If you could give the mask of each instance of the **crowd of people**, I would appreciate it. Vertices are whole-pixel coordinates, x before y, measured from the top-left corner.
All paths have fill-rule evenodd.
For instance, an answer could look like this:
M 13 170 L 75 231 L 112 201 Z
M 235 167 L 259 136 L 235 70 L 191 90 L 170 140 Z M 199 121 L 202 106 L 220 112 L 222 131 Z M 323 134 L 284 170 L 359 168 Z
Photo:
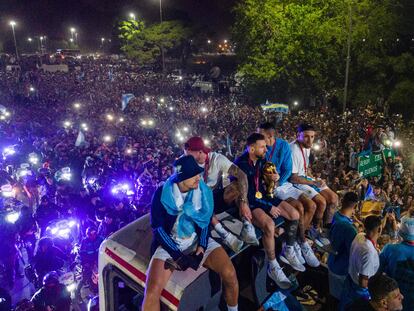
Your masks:
M 2 287 L 10 291 L 22 270 L 19 244 L 24 246 L 42 294 L 36 293 L 32 300 L 38 310 L 54 304 L 44 292 L 56 298 L 57 277 L 53 272 L 78 261 L 85 279 L 94 279 L 100 243 L 113 232 L 149 211 L 155 215 L 153 225 L 158 242 L 154 246 L 154 258 L 161 262 L 171 257 L 182 269 L 204 265 L 218 272 L 223 279 L 225 299 L 229 310 L 237 310 L 238 285 L 235 270 L 220 244 L 210 238 L 209 227 L 216 229 L 225 246 L 237 252 L 243 243 L 258 244 L 252 225 L 261 229 L 269 267 L 268 274 L 280 288 L 288 289 L 292 284 L 281 268 L 284 263 L 301 272 L 327 261 L 329 269 L 330 292 L 342 310 L 371 294 L 373 310 L 380 310 L 385 300 L 390 299 L 378 283 L 389 284 L 389 293 L 401 289 L 405 311 L 413 307 L 412 264 L 414 257 L 412 218 L 414 214 L 412 159 L 413 126 L 400 116 L 383 116 L 373 104 L 339 113 L 324 106 L 295 110 L 283 116 L 275 112 L 265 112 L 242 97 L 206 94 L 193 89 L 190 81 L 150 72 L 142 72 L 128 62 L 96 60 L 86 60 L 74 71 L 53 73 L 36 70 L 21 72 L 0 71 L 0 145 L 2 152 L 0 174 L 2 221 L 1 237 L 4 242 Z M 181 211 L 173 201 L 199 187 L 208 200 L 202 201 L 203 218 L 196 220 L 195 231 L 185 233 L 193 238 L 189 240 L 177 236 L 174 217 L 165 217 L 165 213 L 176 215 Z M 232 205 L 238 208 L 244 225 L 241 238 L 226 231 L 214 215 L 222 211 L 216 207 Z M 358 159 L 362 152 L 380 153 L 386 163 L 377 177 L 367 178 L 358 173 Z M 76 223 L 69 233 L 70 249 L 78 242 L 77 260 L 54 235 L 52 226 L 62 220 Z M 272 199 L 267 198 L 265 184 L 259 182 L 266 160 L 275 164 L 275 171 L 270 175 L 276 190 Z M 275 253 L 274 240 L 276 229 L 273 218 L 284 217 L 285 240 L 281 256 Z M 362 201 L 383 203 L 384 219 L 361 215 Z M 152 310 L 163 284 L 149 283 L 143 310 Z M 331 248 L 328 260 L 315 251 L 311 241 L 327 241 L 323 237 L 325 232 Z M 149 275 L 159 276 L 162 266 L 153 259 Z M 172 191 L 168 210 L 161 189 Z M 126 107 L 121 105 L 122 94 L 134 94 Z M 367 254 L 367 262 L 353 261 L 356 255 Z M 197 254 L 189 258 L 184 251 L 190 249 Z M 387 148 L 393 150 L 393 156 L 383 155 Z M 378 271 L 387 272 L 388 278 L 376 275 Z M 86 281 L 91 288 L 97 287 L 95 281 Z M 6 217 L 17 212 L 17 219 Z M 376 247 L 384 247 L 380 256 Z M 184 173 L 176 176 L 180 167 Z

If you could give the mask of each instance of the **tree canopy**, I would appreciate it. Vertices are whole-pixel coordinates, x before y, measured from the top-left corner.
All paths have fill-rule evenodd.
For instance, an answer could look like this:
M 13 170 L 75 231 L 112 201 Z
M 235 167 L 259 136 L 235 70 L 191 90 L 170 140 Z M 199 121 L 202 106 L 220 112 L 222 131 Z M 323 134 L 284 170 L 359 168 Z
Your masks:
M 124 42 L 121 48 L 129 58 L 133 59 L 142 64 L 153 63 L 159 59 L 163 49 L 166 52 L 178 46 L 189 34 L 189 30 L 180 21 L 168 21 L 148 26 L 142 21 L 129 20 L 121 22 L 119 29 L 120 31 L 120 39 Z
M 287 100 L 294 98 L 305 98 L 323 96 L 327 94 L 335 94 L 341 98 L 344 81 L 347 39 L 349 32 L 349 21 L 352 20 L 351 45 L 350 90 L 353 99 L 367 100 L 372 97 L 389 97 L 396 82 L 391 83 L 395 77 L 394 68 L 395 58 L 399 58 L 404 48 L 396 51 L 396 44 L 402 30 L 406 29 L 399 15 L 404 1 L 392 0 L 260 0 L 244 0 L 235 7 L 236 20 L 233 30 L 233 37 L 237 46 L 237 54 L 240 60 L 239 71 L 244 78 L 243 83 L 247 92 L 260 102 L 266 99 Z M 405 58 L 412 58 L 412 54 L 408 52 Z

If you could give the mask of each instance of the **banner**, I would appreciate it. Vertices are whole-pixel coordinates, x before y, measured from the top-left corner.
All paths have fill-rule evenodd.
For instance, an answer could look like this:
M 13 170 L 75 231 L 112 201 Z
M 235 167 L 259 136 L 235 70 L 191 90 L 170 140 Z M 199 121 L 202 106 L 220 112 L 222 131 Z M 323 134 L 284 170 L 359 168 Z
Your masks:
M 378 153 L 373 153 L 361 152 L 358 157 L 358 171 L 362 177 L 372 177 L 381 176 L 382 172 L 383 160 L 383 154 L 385 158 L 395 158 L 395 153 L 393 149 L 388 149 L 388 148 Z
M 123 94 L 122 97 L 121 102 L 122 100 L 122 108 L 121 108 L 123 112 L 127 107 L 129 102 L 129 101 L 135 98 L 136 97 L 132 94 L 130 93 L 126 94 Z
M 260 106 L 265 111 L 279 112 L 287 114 L 289 111 L 289 106 L 285 104 L 277 103 L 269 103 L 267 100 L 266 103 Z
M 361 217 L 364 218 L 365 218 L 372 215 L 377 216 L 381 216 L 384 208 L 385 207 L 385 203 L 384 202 L 372 201 L 365 201 L 362 203 L 361 212 Z

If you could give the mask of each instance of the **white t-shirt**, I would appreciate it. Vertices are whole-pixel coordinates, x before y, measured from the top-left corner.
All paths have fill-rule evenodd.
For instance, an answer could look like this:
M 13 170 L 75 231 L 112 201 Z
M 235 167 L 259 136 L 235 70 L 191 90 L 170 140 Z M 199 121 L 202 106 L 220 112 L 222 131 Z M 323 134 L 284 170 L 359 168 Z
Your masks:
M 306 168 L 310 167 L 309 166 L 309 163 L 310 149 L 302 148 L 303 152 L 303 156 L 301 149 L 296 141 L 295 141 L 291 143 L 290 142 L 290 146 L 292 157 L 292 174 L 297 174 L 300 176 L 306 176 L 304 159 L 305 157 L 306 164 Z
M 206 183 L 211 189 L 215 188 L 222 178 L 224 188 L 228 183 L 228 171 L 233 164 L 227 157 L 219 153 L 215 152 L 210 152 L 208 156 L 209 156 L 209 165 L 207 179 Z M 204 173 L 201 175 L 204 176 Z
M 379 255 L 376 249 L 371 241 L 366 238 L 364 233 L 358 233 L 354 239 L 351 245 L 348 272 L 355 284 L 359 284 L 359 275 L 363 275 L 369 278 L 376 274 L 379 268 Z

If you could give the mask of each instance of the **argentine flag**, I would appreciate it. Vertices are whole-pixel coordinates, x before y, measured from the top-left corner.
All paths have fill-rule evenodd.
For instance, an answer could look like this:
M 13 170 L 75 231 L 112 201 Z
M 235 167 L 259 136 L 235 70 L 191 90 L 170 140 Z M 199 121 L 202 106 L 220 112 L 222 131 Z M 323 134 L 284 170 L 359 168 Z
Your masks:
M 133 94 L 129 93 L 127 94 L 123 94 L 122 97 L 122 111 L 123 111 L 127 108 L 129 101 L 135 98 L 135 96 Z

